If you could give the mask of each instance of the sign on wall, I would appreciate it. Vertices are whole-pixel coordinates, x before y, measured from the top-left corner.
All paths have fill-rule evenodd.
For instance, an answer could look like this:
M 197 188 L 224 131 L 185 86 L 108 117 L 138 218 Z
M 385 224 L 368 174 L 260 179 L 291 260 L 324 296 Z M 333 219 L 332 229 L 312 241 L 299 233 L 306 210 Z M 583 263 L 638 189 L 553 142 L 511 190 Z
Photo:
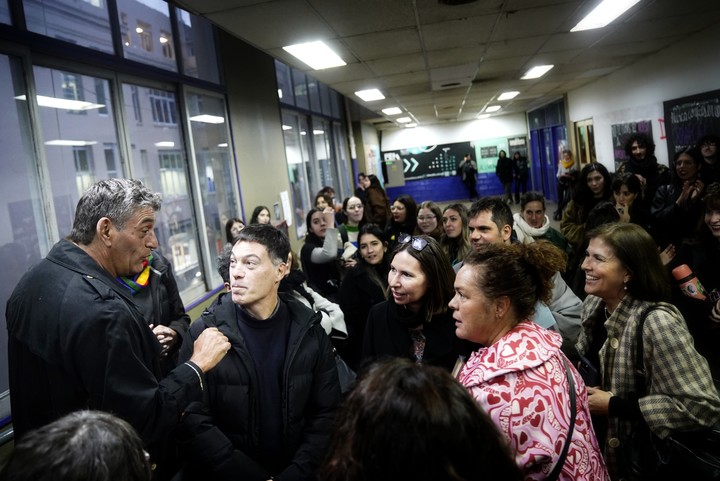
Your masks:
M 710 134 L 720 135 L 720 89 L 695 95 L 667 101 L 663 103 L 667 140 L 667 144 L 669 159 L 673 158 L 675 153 L 695 145 L 702 136 Z
M 443 144 L 390 151 L 383 152 L 383 161 L 388 162 L 402 160 L 404 177 L 408 180 L 455 175 L 457 167 L 466 153 L 472 153 L 474 150 L 471 142 L 459 142 L 461 143 Z

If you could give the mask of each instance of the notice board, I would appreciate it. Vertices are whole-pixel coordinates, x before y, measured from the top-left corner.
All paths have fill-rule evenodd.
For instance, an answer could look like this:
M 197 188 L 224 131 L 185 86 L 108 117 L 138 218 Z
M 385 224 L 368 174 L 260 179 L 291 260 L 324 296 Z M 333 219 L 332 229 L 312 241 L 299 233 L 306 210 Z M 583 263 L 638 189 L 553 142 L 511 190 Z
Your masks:
M 669 159 L 673 158 L 676 152 L 695 145 L 700 138 L 708 134 L 720 135 L 720 90 L 712 91 L 663 102 L 668 153 Z

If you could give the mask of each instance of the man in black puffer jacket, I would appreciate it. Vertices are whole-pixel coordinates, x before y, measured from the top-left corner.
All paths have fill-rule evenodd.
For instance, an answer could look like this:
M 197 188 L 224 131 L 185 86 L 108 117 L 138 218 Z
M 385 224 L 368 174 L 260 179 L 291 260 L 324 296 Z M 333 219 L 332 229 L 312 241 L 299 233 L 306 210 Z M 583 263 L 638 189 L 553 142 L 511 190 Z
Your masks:
M 211 312 L 207 312 L 191 326 L 180 353 L 181 362 L 189 355 L 193 340 L 208 328 L 216 327 L 229 338 L 232 347 L 225 359 L 208 376 L 204 402 L 191 405 L 185 412 L 178 434 L 185 464 L 183 479 L 239 479 L 251 481 L 311 479 L 324 454 L 336 406 L 340 399 L 340 387 L 331 343 L 320 323 L 321 316 L 291 298 L 278 295 L 278 286 L 288 269 L 289 241 L 282 232 L 269 225 L 250 225 L 241 232 L 230 259 L 230 295 L 224 294 Z

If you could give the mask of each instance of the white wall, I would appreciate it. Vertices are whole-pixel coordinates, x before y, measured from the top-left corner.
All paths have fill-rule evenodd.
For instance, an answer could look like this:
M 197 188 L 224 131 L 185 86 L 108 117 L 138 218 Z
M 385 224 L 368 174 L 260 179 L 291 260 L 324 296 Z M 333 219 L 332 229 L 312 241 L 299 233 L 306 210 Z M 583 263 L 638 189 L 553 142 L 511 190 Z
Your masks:
M 666 141 L 660 136 L 664 133 L 663 116 L 663 101 L 714 90 L 720 88 L 720 65 L 718 54 L 720 43 L 720 30 L 715 26 L 673 45 L 658 53 L 577 90 L 567 93 L 569 121 L 573 122 L 593 118 L 597 159 L 614 172 L 614 164 L 611 125 L 651 119 L 657 159 L 668 165 Z
M 472 141 L 502 137 L 528 136 L 526 118 L 525 114 L 513 114 L 472 121 L 420 126 L 413 128 L 402 128 L 383 131 L 381 148 L 382 152 L 430 145 Z

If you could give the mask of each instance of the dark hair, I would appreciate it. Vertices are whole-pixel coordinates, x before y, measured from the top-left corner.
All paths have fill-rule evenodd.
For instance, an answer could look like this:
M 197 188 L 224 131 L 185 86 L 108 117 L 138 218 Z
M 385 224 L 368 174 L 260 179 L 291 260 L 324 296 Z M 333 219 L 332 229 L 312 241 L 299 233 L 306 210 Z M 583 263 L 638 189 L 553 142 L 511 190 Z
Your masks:
M 155 212 L 161 208 L 161 197 L 159 193 L 151 192 L 140 180 L 111 178 L 97 182 L 88 188 L 83 194 L 77 203 L 73 225 L 69 238 L 73 242 L 84 245 L 91 244 L 96 235 L 97 224 L 101 218 L 108 217 L 118 229 L 123 229 L 127 221 L 141 208 L 151 207 Z
M 335 189 L 331 186 L 323 186 L 321 190 L 317 193 L 326 195 L 331 198 L 332 198 L 335 193 Z
M 491 301 L 504 296 L 508 297 L 519 321 L 528 317 L 533 313 L 538 300 L 548 304 L 552 296 L 554 274 L 565 271 L 566 260 L 563 252 L 547 241 L 538 241 L 530 244 L 514 244 L 494 243 L 481 245 L 464 260 L 463 268 L 479 268 L 474 270 L 479 290 Z
M 328 206 L 333 207 L 334 205 L 333 199 L 327 194 L 325 193 L 319 192 L 321 193 L 316 194 L 314 201 L 313 207 L 317 207 L 317 201 L 319 198 L 323 198 Z
M 472 250 L 469 237 L 468 220 L 468 216 L 467 209 L 463 203 L 454 203 L 445 207 L 442 212 L 443 216 L 449 210 L 453 210 L 457 212 L 461 219 L 462 225 L 462 230 L 459 236 L 450 239 L 443 231 L 440 242 L 443 249 L 446 253 L 450 261 L 461 260 Z M 455 259 L 452 258 L 455 254 Z
M 223 281 L 229 283 L 230 281 L 230 276 L 229 272 L 230 266 L 230 258 L 232 253 L 233 243 L 227 243 L 223 248 L 222 252 L 218 255 L 216 259 L 217 265 L 217 271 Z
M 646 134 L 637 132 L 631 135 L 626 141 L 624 147 L 625 152 L 628 157 L 632 157 L 632 146 L 634 142 L 637 142 L 639 147 L 645 147 L 647 156 L 654 155 L 655 145 L 652 139 Z
M 364 178 L 368 176 L 363 172 L 359 172 L 357 175 L 358 179 L 360 178 Z
M 720 210 L 720 182 L 713 182 L 706 187 L 705 193 L 703 197 L 703 202 L 706 208 L 707 209 Z
M 720 182 L 713 182 L 707 186 L 702 200 L 703 202 L 703 213 L 706 214 L 710 211 L 715 210 L 720 210 Z M 705 217 L 704 215 L 699 218 L 699 233 L 700 241 L 707 246 L 710 250 L 714 248 L 718 245 L 718 241 L 705 222 Z
M 603 192 L 601 198 L 605 200 L 609 199 L 612 194 L 612 180 L 608 170 L 604 165 L 598 162 L 594 162 L 586 165 L 581 171 L 577 180 L 575 192 L 573 199 L 575 205 L 584 208 L 593 204 L 595 198 L 593 193 L 588 185 L 587 179 L 590 173 L 597 171 L 603 176 Z
M 430 210 L 435 217 L 437 223 L 436 227 L 429 235 L 439 240 L 444 231 L 443 232 L 442 219 L 442 213 L 439 206 L 435 202 L 431 201 L 424 201 L 418 205 L 417 211 L 417 215 L 420 216 L 420 211 L 424 208 Z M 422 234 L 420 230 L 419 225 L 416 225 L 415 233 Z
M 427 240 L 427 245 L 419 251 L 413 247 L 411 241 L 398 245 L 392 254 L 390 262 L 401 252 L 405 252 L 418 261 L 428 283 L 428 288 L 423 298 L 423 304 L 428 320 L 432 316 L 446 311 L 454 292 L 454 282 L 455 274 L 451 266 L 450 261 L 438 242 L 431 237 L 423 235 L 414 238 Z
M 413 363 L 409 360 L 398 358 L 372 365 L 343 403 L 337 417 L 326 458 L 319 472 L 319 481 L 393 481 L 407 479 L 419 481 L 446 481 L 521 480 L 521 473 L 511 455 L 507 440 L 501 434 L 493 422 L 466 390 L 441 368 Z
M 347 197 L 343 200 L 342 206 L 342 210 L 347 213 L 347 205 L 350 199 L 354 197 L 361 201 L 361 205 L 362 203 L 362 199 L 354 195 Z M 364 204 L 363 207 L 364 209 Z
M 418 208 L 416 202 L 413 197 L 407 194 L 403 194 L 396 197 L 392 203 L 398 202 L 405 206 L 406 210 L 406 217 L 405 224 L 408 224 L 414 226 L 416 225 L 416 220 Z
M 600 239 L 611 248 L 615 256 L 631 274 L 631 280 L 626 284 L 627 290 L 636 300 L 657 302 L 670 300 L 670 279 L 667 270 L 663 265 L 655 242 L 651 236 L 640 226 L 630 223 L 613 223 L 600 226 L 588 233 L 588 239 Z
M 383 256 L 383 259 L 379 266 L 373 266 L 367 263 L 360 254 L 357 255 L 358 261 L 357 268 L 366 272 L 370 280 L 382 290 L 385 297 L 387 297 L 387 277 L 389 253 L 386 251 Z M 372 223 L 368 223 L 361 226 L 358 236 L 357 241 L 359 247 L 362 241 L 363 235 L 372 235 L 382 242 L 383 246 L 387 247 L 387 236 L 383 229 Z M 385 279 L 381 279 L 378 270 L 382 271 L 385 275 Z
M 17 442 L 8 462 L 0 474 L 0 480 L 7 481 L 149 481 L 152 476 L 151 467 L 139 436 L 127 422 L 108 413 L 97 411 L 78 411 L 67 415 L 49 424 L 27 433 Z
M 312 218 L 315 213 L 319 213 L 324 216 L 323 208 L 312 207 L 308 212 L 305 219 L 307 230 L 305 239 L 306 243 L 309 239 L 313 243 L 319 245 L 323 245 L 323 240 L 318 237 L 311 229 L 312 222 Z
M 675 153 L 672 161 L 670 170 L 671 170 L 673 182 L 677 185 L 682 185 L 683 181 L 677 176 L 676 167 L 676 163 L 680 156 L 684 154 L 689 156 L 693 161 L 698 168 L 698 174 L 704 163 L 704 159 L 699 149 L 692 147 L 691 148 L 687 148 Z
M 642 186 L 639 180 L 635 174 L 628 172 L 626 173 L 621 173 L 617 174 L 613 177 L 612 184 L 612 188 L 613 192 L 618 193 L 623 185 L 627 186 L 628 190 L 632 193 L 641 194 L 642 190 Z
M 521 210 L 524 210 L 527 204 L 530 202 L 536 201 L 541 202 L 543 210 L 546 210 L 546 201 L 544 196 L 541 192 L 531 191 L 526 193 L 521 196 Z
M 714 143 L 719 150 L 716 150 L 716 157 L 720 149 L 720 136 L 713 134 L 707 134 L 700 138 L 697 143 L 696 147 L 699 151 L 704 143 Z
M 505 157 L 507 157 L 507 154 L 505 150 L 501 150 L 498 152 L 499 158 L 503 156 L 499 154 L 504 154 L 504 158 Z
M 601 201 L 589 211 L 585 224 L 585 228 L 586 232 L 590 232 L 593 229 L 602 225 L 618 222 L 620 221 L 620 215 L 612 201 Z M 634 173 L 630 175 L 634 177 Z M 584 255 L 584 252 L 579 253 Z
M 270 215 L 270 211 L 268 207 L 261 205 L 260 205 L 254 208 L 250 221 L 250 224 L 257 224 L 258 222 L 258 217 L 263 210 L 267 210 L 269 215 Z
M 234 224 L 237 223 L 241 223 L 245 227 L 245 222 L 241 218 L 233 217 L 228 220 L 225 225 L 225 229 L 226 237 L 227 242 L 231 243 L 235 242 L 231 231 Z
M 251 224 L 243 229 L 238 236 L 237 242 L 257 242 L 265 247 L 272 262 L 276 265 L 287 262 L 290 251 L 290 243 L 288 237 L 280 230 L 269 224 Z
M 517 156 L 518 159 L 522 157 L 519 151 L 515 151 L 513 154 L 513 158 L 515 158 Z
M 378 177 L 374 174 L 370 174 L 367 176 L 370 181 L 370 185 L 371 187 L 373 186 L 378 187 L 382 189 L 382 186 Z
M 483 197 L 473 203 L 470 208 L 468 216 L 470 220 L 476 217 L 483 212 L 488 211 L 491 213 L 492 220 L 497 226 L 500 232 L 505 225 L 509 225 L 512 229 L 514 225 L 512 210 L 502 198 L 498 197 Z

